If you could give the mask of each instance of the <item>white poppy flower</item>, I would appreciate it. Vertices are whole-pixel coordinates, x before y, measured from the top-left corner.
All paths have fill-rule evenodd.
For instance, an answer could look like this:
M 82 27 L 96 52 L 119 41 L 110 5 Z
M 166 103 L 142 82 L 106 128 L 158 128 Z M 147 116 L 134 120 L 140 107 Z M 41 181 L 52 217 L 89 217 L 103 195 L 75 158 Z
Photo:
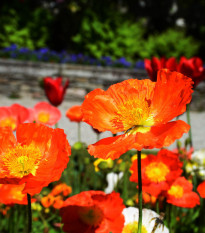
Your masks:
M 160 215 L 159 215 L 155 212 L 149 209 L 143 209 L 142 214 L 142 233 L 169 233 L 169 231 L 167 227 L 163 225 L 162 218 L 160 221 Z M 138 224 L 139 211 L 138 208 L 132 207 L 127 207 L 129 208 L 125 208 L 122 212 L 125 218 L 124 228 L 123 229 L 122 233 L 135 233 L 137 232 Z

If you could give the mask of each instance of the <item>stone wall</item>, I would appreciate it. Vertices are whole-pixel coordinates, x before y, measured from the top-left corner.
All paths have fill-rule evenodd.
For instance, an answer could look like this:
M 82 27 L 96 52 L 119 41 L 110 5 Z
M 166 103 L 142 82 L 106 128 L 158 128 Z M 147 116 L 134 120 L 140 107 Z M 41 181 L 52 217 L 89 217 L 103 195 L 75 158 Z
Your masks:
M 84 95 L 90 91 L 96 88 L 101 88 L 105 89 L 112 84 L 131 78 L 143 78 L 147 77 L 145 70 L 137 70 L 118 68 L 103 67 L 91 66 L 80 65 L 48 63 L 38 62 L 29 62 L 6 59 L 0 59 L 0 92 L 5 95 L 10 96 L 25 95 L 30 95 L 34 98 L 40 97 L 44 93 L 39 84 L 44 77 L 49 76 L 53 77 L 62 76 L 64 80 L 69 79 L 70 83 L 69 87 L 67 91 L 66 98 L 70 99 L 80 98 L 84 98 Z
M 65 97 L 66 99 L 77 100 L 83 100 L 85 95 L 90 91 L 97 88 L 107 89 L 110 85 L 127 79 L 134 78 L 143 79 L 148 77 L 145 70 L 128 69 L 120 68 L 103 67 L 79 65 L 49 63 L 24 61 L 20 61 L 8 59 L 0 59 L 0 93 L 6 96 L 15 98 L 20 97 L 42 98 L 44 96 L 44 92 L 40 85 L 41 82 L 44 77 L 49 76 L 53 77 L 62 76 L 64 81 L 69 78 L 70 84 Z M 193 95 L 193 100 L 191 106 L 192 110 L 205 110 L 205 82 L 202 82 L 197 88 Z

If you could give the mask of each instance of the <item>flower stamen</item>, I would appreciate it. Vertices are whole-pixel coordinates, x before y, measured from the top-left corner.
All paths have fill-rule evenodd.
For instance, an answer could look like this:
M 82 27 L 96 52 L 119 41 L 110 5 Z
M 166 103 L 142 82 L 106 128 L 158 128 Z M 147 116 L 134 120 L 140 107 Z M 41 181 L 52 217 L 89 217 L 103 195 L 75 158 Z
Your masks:
M 32 144 L 28 145 L 24 145 L 22 146 L 18 144 L 15 148 L 9 149 L 3 158 L 4 166 L 9 170 L 10 174 L 16 177 L 21 178 L 30 174 L 34 175 L 35 176 L 37 168 L 38 168 L 42 156 L 41 152 L 39 148 Z
M 160 162 L 152 162 L 154 163 L 150 163 L 146 168 L 145 172 L 147 176 L 150 180 L 152 182 L 158 183 L 166 180 L 166 176 L 170 171 L 169 169 L 164 163 Z

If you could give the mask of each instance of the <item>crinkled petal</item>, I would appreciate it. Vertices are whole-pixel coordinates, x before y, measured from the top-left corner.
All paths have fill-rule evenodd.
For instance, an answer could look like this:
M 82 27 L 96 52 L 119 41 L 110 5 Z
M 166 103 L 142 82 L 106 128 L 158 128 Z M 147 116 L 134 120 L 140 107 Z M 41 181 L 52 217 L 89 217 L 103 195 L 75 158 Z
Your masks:
M 133 144 L 135 143 L 135 135 L 128 135 L 124 134 L 122 135 L 117 136 L 113 137 L 110 137 L 102 139 L 96 143 L 88 146 L 88 152 L 92 155 L 99 158 L 106 159 L 110 158 L 112 159 L 116 159 L 120 157 L 120 155 L 133 148 Z
M 167 122 L 180 115 L 186 111 L 186 104 L 190 103 L 191 99 L 192 90 L 191 88 L 193 83 L 191 79 L 192 78 L 188 78 L 180 73 L 176 72 L 172 72 L 168 70 L 164 69 L 158 72 L 157 80 L 155 88 L 153 97 L 150 108 L 151 108 L 150 112 L 154 118 L 155 125 Z
M 181 138 L 183 134 L 183 133 L 187 133 L 189 131 L 190 127 L 186 122 L 179 120 L 177 121 L 173 121 L 159 126 L 155 126 L 151 127 L 151 130 L 146 133 L 137 133 L 136 136 L 135 142 L 136 142 L 133 147 L 134 148 L 138 150 L 142 150 L 144 147 L 145 149 L 160 148 L 170 146 L 175 140 Z
M 95 89 L 97 90 L 91 91 L 87 96 L 86 94 L 85 100 L 82 105 L 83 121 L 84 121 L 100 131 L 104 131 L 109 130 L 114 133 L 116 133 L 120 131 L 114 127 L 112 121 L 112 120 L 116 115 L 117 108 L 115 104 L 113 99 L 111 99 L 109 95 L 106 94 L 106 92 L 100 89 Z

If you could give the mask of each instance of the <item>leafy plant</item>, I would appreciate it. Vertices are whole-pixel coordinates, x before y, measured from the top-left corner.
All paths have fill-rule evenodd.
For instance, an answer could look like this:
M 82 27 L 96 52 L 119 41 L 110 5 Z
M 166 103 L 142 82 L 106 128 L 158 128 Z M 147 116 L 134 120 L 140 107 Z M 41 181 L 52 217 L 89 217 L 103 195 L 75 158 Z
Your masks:
M 98 18 L 94 13 L 89 13 L 84 19 L 82 23 L 80 31 L 77 35 L 73 37 L 73 41 L 78 45 L 78 48 L 90 55 L 99 58 L 103 56 L 111 56 L 113 60 L 121 57 L 125 57 L 129 60 L 132 60 L 137 57 L 142 45 L 142 38 L 144 34 L 144 30 L 142 25 L 142 21 L 137 22 L 133 23 L 129 21 L 123 21 L 118 17 L 112 21 L 110 19 L 105 21 L 106 22 L 101 22 Z
M 31 16 L 29 20 L 22 25 L 20 22 L 21 18 L 18 14 L 14 9 L 9 9 L 7 13 L 8 14 L 2 14 L 0 18 L 1 22 L 0 29 L 0 47 L 7 47 L 11 45 L 11 44 L 15 44 L 19 46 L 20 47 L 26 47 L 30 49 L 47 46 L 46 45 L 46 43 L 49 35 L 48 31 L 48 27 L 46 25 L 48 21 L 52 19 L 48 12 L 41 8 L 37 8 L 36 10 L 31 13 Z
M 159 56 L 159 57 L 163 56 L 170 57 L 174 56 L 174 57 L 178 58 L 181 56 L 185 56 L 189 58 L 190 57 L 196 55 L 197 52 L 199 48 L 200 44 L 190 36 L 186 36 L 184 32 L 173 29 L 168 29 L 168 30 L 160 34 L 152 35 L 151 34 L 145 42 L 144 40 L 143 46 L 143 50 L 141 50 L 140 55 L 141 58 L 150 58 L 153 56 Z

